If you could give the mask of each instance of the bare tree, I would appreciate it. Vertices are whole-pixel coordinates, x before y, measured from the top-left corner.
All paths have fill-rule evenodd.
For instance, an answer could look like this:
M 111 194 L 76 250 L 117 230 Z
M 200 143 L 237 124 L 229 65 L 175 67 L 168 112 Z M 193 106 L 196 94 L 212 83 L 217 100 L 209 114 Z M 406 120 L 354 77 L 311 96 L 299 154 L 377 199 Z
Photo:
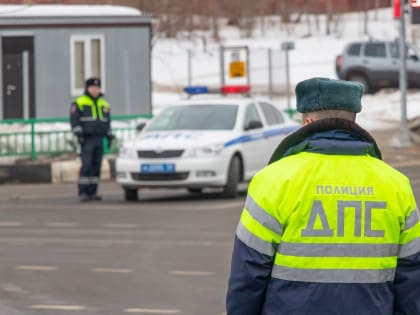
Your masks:
M 326 0 L 326 11 L 327 16 L 326 21 L 326 35 L 330 35 L 331 34 L 331 30 L 330 28 L 333 21 L 334 11 L 333 0 Z
M 210 0 L 210 6 L 211 22 L 212 36 L 213 40 L 214 40 L 218 42 L 220 41 L 219 27 L 218 20 L 220 14 L 219 3 L 216 1 L 212 1 Z
M 298 14 L 295 20 L 294 21 L 295 23 L 299 23 L 301 21 L 302 17 L 302 16 L 306 11 L 307 13 L 308 0 L 303 0 L 301 4 L 298 7 Z
M 369 2 L 367 1 L 365 1 L 364 16 L 364 21 L 363 26 L 364 24 L 363 30 L 363 34 L 365 35 L 369 35 L 368 28 L 368 24 L 369 16 L 368 18 L 369 8 Z
M 268 1 L 266 0 L 260 0 L 259 5 L 258 14 L 259 12 L 259 21 L 261 33 L 262 36 L 264 36 L 266 32 L 266 26 L 265 17 L 268 11 Z
M 291 8 L 290 10 L 291 5 L 290 1 L 279 0 L 278 2 L 279 6 L 279 13 L 283 23 L 288 23 L 290 22 Z
M 378 19 L 378 12 L 380 5 L 380 0 L 373 0 L 374 2 L 374 6 L 375 10 L 374 19 L 376 22 Z
M 239 9 L 240 15 L 240 23 L 239 23 L 241 34 L 244 37 L 251 37 L 255 26 L 255 13 L 259 11 L 258 10 L 259 2 L 252 0 L 240 0 L 241 4 Z
M 261 30 L 261 33 L 265 35 L 268 15 L 279 15 L 282 25 L 286 27 L 286 31 L 290 33 L 290 28 L 293 24 L 301 21 L 305 14 L 308 27 L 308 34 L 312 33 L 311 22 L 316 24 L 314 29 L 320 30 L 319 18 L 321 14 L 326 14 L 326 28 L 325 32 L 329 35 L 338 31 L 338 24 L 340 20 L 337 15 L 351 10 L 355 12 L 360 11 L 364 12 L 364 33 L 368 34 L 368 9 L 375 9 L 375 19 L 379 18 L 377 11 L 379 7 L 389 7 L 389 0 L 348 0 L 339 5 L 337 0 L 213 0 L 92 0 L 21 0 L 21 3 L 58 3 L 69 4 L 86 3 L 124 5 L 135 7 L 144 12 L 152 13 L 154 20 L 154 31 L 161 36 L 172 37 L 185 33 L 189 38 L 197 37 L 197 30 L 209 30 L 214 40 L 220 40 L 219 28 L 224 18 L 230 24 L 239 28 L 242 36 L 251 36 L 257 22 Z

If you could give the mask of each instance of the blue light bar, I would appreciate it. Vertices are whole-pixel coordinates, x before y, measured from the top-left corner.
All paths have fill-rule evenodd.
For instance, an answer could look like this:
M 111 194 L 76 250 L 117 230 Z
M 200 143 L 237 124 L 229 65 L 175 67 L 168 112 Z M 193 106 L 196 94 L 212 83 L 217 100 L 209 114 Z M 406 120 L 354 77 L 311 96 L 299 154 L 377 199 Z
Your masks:
M 190 95 L 202 94 L 206 94 L 209 93 L 209 90 L 207 86 L 188 86 L 184 88 L 184 92 Z

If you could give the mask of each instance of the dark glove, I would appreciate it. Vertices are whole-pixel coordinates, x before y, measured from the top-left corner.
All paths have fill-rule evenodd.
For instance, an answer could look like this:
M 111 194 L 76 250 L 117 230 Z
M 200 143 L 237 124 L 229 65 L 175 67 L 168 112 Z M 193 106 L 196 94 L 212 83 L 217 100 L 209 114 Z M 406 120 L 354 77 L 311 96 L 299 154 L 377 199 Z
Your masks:
M 112 146 L 113 142 L 115 138 L 115 136 L 111 134 L 108 134 L 107 137 L 108 144 L 108 148 L 109 150 Z
M 82 135 L 78 135 L 80 136 L 77 136 L 77 140 L 80 145 L 82 145 L 83 144 L 85 139 L 84 138 Z
M 73 129 L 73 132 L 76 137 L 79 144 L 82 144 L 84 141 L 83 133 L 83 129 L 79 126 L 78 126 Z

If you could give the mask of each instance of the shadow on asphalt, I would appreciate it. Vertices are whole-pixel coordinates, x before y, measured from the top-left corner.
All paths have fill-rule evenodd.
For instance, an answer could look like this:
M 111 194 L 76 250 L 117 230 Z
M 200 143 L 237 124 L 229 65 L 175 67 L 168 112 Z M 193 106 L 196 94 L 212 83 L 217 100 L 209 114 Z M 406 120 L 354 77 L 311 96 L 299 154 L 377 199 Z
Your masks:
M 139 201 L 122 201 L 129 203 L 145 203 L 178 202 L 192 201 L 211 200 L 218 200 L 223 201 L 233 200 L 245 197 L 247 192 L 245 191 L 239 191 L 237 198 L 225 198 L 221 192 L 209 191 L 210 192 L 205 191 L 202 193 L 189 193 L 188 191 L 182 192 L 172 193 L 168 191 L 163 192 L 157 196 L 153 196 L 151 195 L 146 197 L 142 196 L 142 192 L 140 189 L 139 194 Z

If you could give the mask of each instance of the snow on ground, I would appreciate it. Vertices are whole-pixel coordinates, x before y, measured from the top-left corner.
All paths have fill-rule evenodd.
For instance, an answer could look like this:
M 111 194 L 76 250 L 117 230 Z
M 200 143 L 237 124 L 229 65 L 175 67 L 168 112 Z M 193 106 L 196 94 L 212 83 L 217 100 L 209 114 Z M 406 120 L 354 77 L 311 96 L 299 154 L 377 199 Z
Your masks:
M 221 32 L 222 42 L 225 46 L 247 45 L 251 49 L 278 49 L 283 41 L 291 41 L 295 42 L 295 49 L 289 52 L 291 86 L 293 90 L 296 84 L 302 80 L 317 76 L 336 78 L 334 67 L 335 58 L 341 51 L 344 45 L 349 41 L 365 39 L 363 32 L 363 13 L 353 13 L 340 16 L 340 22 L 337 26 L 339 35 L 327 36 L 322 28 L 325 24 L 322 18 L 319 24 L 321 30 L 316 29 L 313 16 L 310 17 L 312 24 L 310 31 L 306 21 L 294 26 L 285 27 L 272 21 L 273 27 L 267 28 L 263 35 L 259 29 L 255 30 L 252 38 L 240 39 L 239 33 L 234 27 L 224 27 Z M 206 47 L 202 46 L 202 41 L 196 39 L 192 41 L 168 39 L 159 39 L 154 46 L 152 53 L 152 79 L 155 86 L 169 86 L 175 90 L 187 84 L 188 80 L 186 50 L 191 49 L 194 57 L 192 63 L 193 84 L 205 84 L 214 85 L 220 82 L 218 45 L 208 39 Z M 374 95 L 365 95 L 362 100 L 363 108 L 362 113 L 358 117 L 358 123 L 368 130 L 391 128 L 397 125 L 401 116 L 400 109 L 400 94 L 398 90 L 387 89 L 379 92 Z M 398 37 L 398 23 L 393 18 L 391 8 L 379 10 L 376 14 L 374 11 L 369 12 L 368 32 L 372 38 L 393 40 Z M 167 93 L 154 91 L 152 101 L 155 115 L 166 105 L 185 96 L 181 93 L 171 92 Z M 410 90 L 407 96 L 407 115 L 409 119 L 420 115 L 420 91 Z M 275 98 L 274 102 L 281 108 L 287 108 L 287 100 L 284 96 Z M 255 84 L 266 84 L 259 81 L 260 77 L 256 75 L 250 79 Z M 296 108 L 293 92 L 292 90 L 291 107 Z M 313 35 L 308 36 L 309 30 Z

